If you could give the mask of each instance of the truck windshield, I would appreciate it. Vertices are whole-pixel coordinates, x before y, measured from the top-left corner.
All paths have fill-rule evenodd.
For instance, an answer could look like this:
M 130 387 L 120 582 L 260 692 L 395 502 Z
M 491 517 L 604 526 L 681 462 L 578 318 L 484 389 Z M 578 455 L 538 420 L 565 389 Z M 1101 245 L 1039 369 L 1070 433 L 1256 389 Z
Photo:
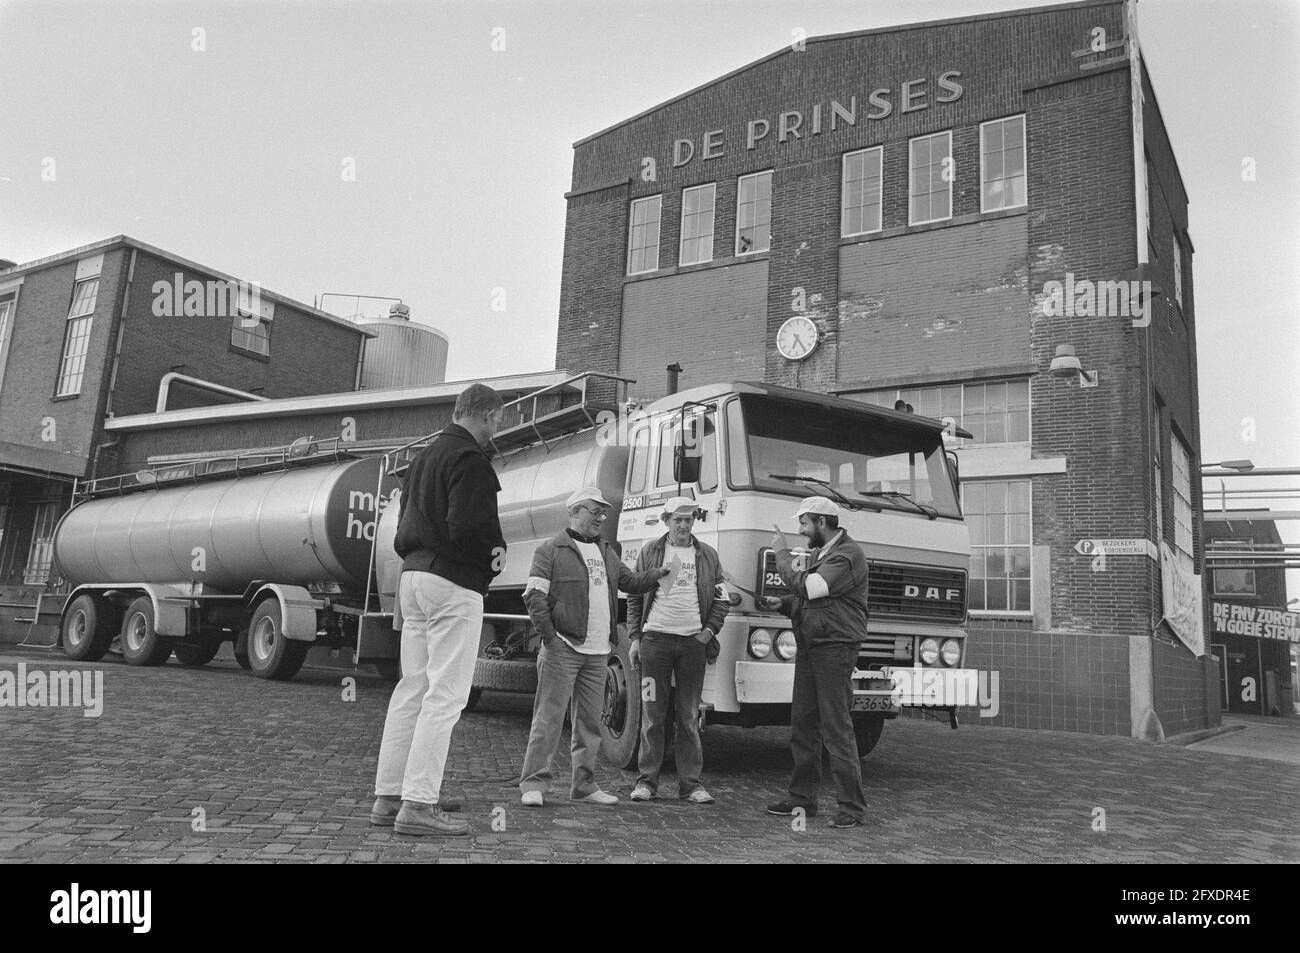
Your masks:
M 821 409 L 811 412 L 808 407 L 769 397 L 744 395 L 728 408 L 730 481 L 733 486 L 753 488 L 792 496 L 835 495 L 816 483 L 791 481 L 790 477 L 806 477 L 827 484 L 842 496 L 867 507 L 919 512 L 915 503 L 942 516 L 959 517 L 944 455 L 940 432 L 897 425 L 862 414 Z

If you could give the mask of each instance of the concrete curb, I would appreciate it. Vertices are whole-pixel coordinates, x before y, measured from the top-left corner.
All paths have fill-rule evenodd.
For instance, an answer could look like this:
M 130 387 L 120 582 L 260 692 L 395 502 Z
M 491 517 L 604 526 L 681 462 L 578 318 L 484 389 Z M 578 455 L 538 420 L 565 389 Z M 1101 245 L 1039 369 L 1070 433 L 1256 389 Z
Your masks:
M 1243 724 L 1230 724 L 1217 727 L 1191 731 L 1176 735 L 1165 739 L 1164 744 L 1169 745 L 1186 746 L 1221 735 L 1243 730 L 1248 726 Z

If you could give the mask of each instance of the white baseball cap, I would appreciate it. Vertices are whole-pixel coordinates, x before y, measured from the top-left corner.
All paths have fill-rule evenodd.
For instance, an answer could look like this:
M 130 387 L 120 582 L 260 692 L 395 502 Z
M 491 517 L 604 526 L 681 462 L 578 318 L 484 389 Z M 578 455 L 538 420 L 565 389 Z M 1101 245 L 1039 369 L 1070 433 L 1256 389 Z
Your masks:
M 670 498 L 664 501 L 661 512 L 663 516 L 679 513 L 686 510 L 693 515 L 697 507 L 696 502 L 692 499 L 682 496 Z
M 592 486 L 585 486 L 568 497 L 565 504 L 567 509 L 571 509 L 583 502 L 590 501 L 608 507 L 612 506 L 601 494 L 599 488 Z
M 833 501 L 823 496 L 811 496 L 804 499 L 800 505 L 795 515 L 796 520 L 804 514 L 829 516 L 840 516 L 840 507 Z

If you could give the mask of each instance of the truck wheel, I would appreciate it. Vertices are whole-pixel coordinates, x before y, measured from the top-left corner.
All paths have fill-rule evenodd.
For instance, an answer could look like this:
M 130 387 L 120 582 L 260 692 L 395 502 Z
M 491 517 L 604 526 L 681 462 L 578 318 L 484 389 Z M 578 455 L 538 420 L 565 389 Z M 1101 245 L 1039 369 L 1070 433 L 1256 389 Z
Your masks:
M 221 647 L 221 639 L 206 639 L 197 644 L 178 644 L 174 649 L 175 656 L 182 666 L 193 667 L 201 667 L 213 659 Z
M 298 673 L 313 642 L 285 638 L 283 632 L 281 610 L 278 600 L 272 598 L 263 600 L 255 610 L 250 621 L 247 645 L 247 651 L 250 668 L 255 676 L 270 680 L 288 680 Z
M 117 620 L 111 612 L 111 606 L 106 603 L 101 604 L 92 595 L 84 594 L 73 601 L 63 616 L 61 633 L 64 652 L 70 658 L 81 661 L 98 661 L 104 656 L 117 630 Z
M 866 759 L 878 742 L 883 729 L 885 720 L 882 715 L 865 713 L 852 715 L 855 732 L 858 756 L 860 760 Z
M 618 769 L 635 768 L 638 748 L 641 708 L 639 679 L 628 658 L 626 626 L 619 624 L 619 643 L 608 657 L 601 732 L 601 754 Z
M 129 664 L 139 666 L 158 666 L 167 661 L 179 639 L 172 637 L 163 637 L 156 632 L 153 602 L 149 596 L 143 596 L 136 599 L 128 606 L 122 621 L 120 643 L 123 656 Z

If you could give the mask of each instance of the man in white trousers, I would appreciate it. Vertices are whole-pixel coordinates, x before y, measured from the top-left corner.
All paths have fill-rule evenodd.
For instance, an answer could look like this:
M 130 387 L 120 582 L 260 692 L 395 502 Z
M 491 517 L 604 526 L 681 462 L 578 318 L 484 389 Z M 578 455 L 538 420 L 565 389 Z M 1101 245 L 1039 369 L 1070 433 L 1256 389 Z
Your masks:
M 505 544 L 498 518 L 497 497 L 500 485 L 484 448 L 501 423 L 502 399 L 492 388 L 474 383 L 458 396 L 451 422 L 412 461 L 403 490 L 395 548 L 403 560 L 399 597 L 403 620 L 401 643 L 402 676 L 390 700 L 379 757 L 371 823 L 411 835 L 462 835 L 469 832 L 469 823 L 438 806 L 452 731 L 468 699 L 481 634 L 484 595 L 504 564 Z

